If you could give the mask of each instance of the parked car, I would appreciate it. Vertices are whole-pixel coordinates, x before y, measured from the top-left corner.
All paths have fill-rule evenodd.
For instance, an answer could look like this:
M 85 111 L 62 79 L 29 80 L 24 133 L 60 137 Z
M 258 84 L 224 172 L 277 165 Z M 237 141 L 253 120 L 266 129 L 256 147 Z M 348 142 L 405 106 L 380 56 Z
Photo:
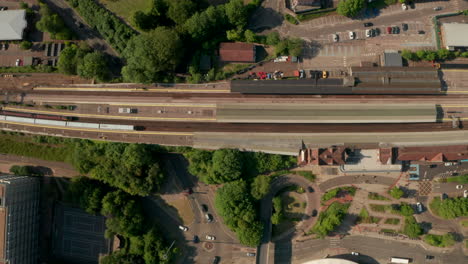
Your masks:
M 369 22 L 365 22 L 367 23 L 364 23 L 364 27 L 369 27 L 373 26 L 373 23 Z
M 332 37 L 334 42 L 338 42 L 339 40 L 339 36 L 336 34 L 332 34 Z
M 430 255 L 426 255 L 425 258 L 427 260 L 435 259 L 434 258 L 434 256 Z
M 371 37 L 371 30 L 369 29 L 368 28 L 365 32 L 366 37 L 369 37 L 367 38 Z
M 310 187 L 307 187 L 308 192 L 312 193 L 313 191 L 314 193 L 314 189 L 313 188 L 309 186 Z
M 356 35 L 355 32 L 349 31 L 348 33 L 349 37 L 351 40 L 355 39 Z
M 408 24 L 404 23 L 402 25 L 402 29 L 403 31 L 407 31 L 408 29 Z
M 207 213 L 206 212 L 205 217 L 207 221 L 208 223 L 209 221 L 209 223 L 213 221 L 213 218 L 211 214 Z
M 402 10 L 407 10 L 408 8 L 408 6 L 404 3 L 402 3 L 401 8 L 402 6 Z
M 309 71 L 310 75 L 310 78 L 313 79 L 317 79 L 321 78 L 322 74 L 322 72 L 321 71 L 317 71 L 311 70 Z
M 421 213 L 423 212 L 423 208 L 421 203 L 419 202 L 416 204 L 418 212 Z
M 211 235 L 206 235 L 206 239 L 208 240 L 212 240 L 212 241 L 216 240 L 216 237 Z
M 455 165 L 451 162 L 446 162 L 445 161 L 444 166 L 450 166 Z
M 213 259 L 212 264 L 218 264 L 220 261 L 220 257 L 219 256 L 215 256 Z
M 379 28 L 375 28 L 374 31 L 375 36 L 376 36 L 380 35 L 381 32 Z
M 205 204 L 201 204 L 201 207 L 203 212 L 207 212 L 208 210 L 208 206 Z
M 399 27 L 395 26 L 393 27 L 392 28 L 392 34 L 399 34 L 400 32 L 400 31 Z
M 387 34 L 392 34 L 392 27 L 388 27 L 386 28 Z
M 463 189 L 463 185 L 456 185 L 456 189 Z
M 250 257 L 254 257 L 257 255 L 255 253 L 249 252 L 245 255 L 247 256 Z
M 299 78 L 305 78 L 306 76 L 305 71 L 301 69 L 299 72 L 300 73 Z
M 199 237 L 196 235 L 194 235 L 193 240 L 194 243 L 198 243 L 199 241 Z
M 357 252 L 351 252 L 351 255 L 359 256 L 359 253 Z
M 450 197 L 445 193 L 444 192 L 441 196 L 441 199 L 444 200 Z
M 418 34 L 425 34 L 425 31 L 421 30 L 420 31 L 419 29 Z
M 316 209 L 315 208 L 312 212 L 312 217 L 316 217 L 318 213 Z
M 328 78 L 328 72 L 327 71 L 323 71 L 322 74 L 322 78 L 325 78 L 323 79 Z
M 8 10 L 8 7 L 2 7 L 1 6 L 0 11 L 4 11 Z
M 434 7 L 433 10 L 435 11 L 439 11 L 443 9 L 442 7 L 438 6 L 439 7 Z
M 432 168 L 436 168 L 438 166 L 436 164 L 432 164 L 428 167 Z
M 188 231 L 188 228 L 184 226 L 180 225 L 179 224 L 179 229 L 185 232 Z
M 20 58 L 19 60 L 18 58 L 15 63 L 16 66 L 20 66 L 21 62 Z

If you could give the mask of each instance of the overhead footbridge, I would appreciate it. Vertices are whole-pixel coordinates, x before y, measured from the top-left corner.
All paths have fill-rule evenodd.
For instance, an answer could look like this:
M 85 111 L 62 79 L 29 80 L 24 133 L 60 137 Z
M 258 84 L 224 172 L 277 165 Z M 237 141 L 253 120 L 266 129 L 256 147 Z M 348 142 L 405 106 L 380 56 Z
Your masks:
M 440 106 L 432 104 L 312 104 L 255 104 L 238 103 L 234 104 L 218 104 L 216 112 L 216 121 L 230 123 L 336 123 L 347 123 L 351 124 L 360 123 L 420 123 L 441 122 L 443 117 Z

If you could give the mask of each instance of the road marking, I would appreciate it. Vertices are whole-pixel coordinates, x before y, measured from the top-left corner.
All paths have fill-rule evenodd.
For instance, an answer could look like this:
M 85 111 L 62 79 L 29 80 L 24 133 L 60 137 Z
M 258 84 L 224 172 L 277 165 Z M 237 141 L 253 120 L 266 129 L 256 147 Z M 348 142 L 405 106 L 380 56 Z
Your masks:
M 166 89 L 152 88 L 148 89 L 140 88 L 86 88 L 82 87 L 78 88 L 53 87 L 52 87 L 36 87 L 32 90 L 45 91 L 82 91 L 113 92 L 134 92 L 138 91 L 145 92 L 207 92 L 211 93 L 214 92 L 229 93 L 231 89 Z
M 149 121 L 166 120 L 171 120 L 192 121 L 216 121 L 216 118 L 187 118 L 165 117 L 145 117 L 123 116 L 104 115 L 90 114 L 68 113 L 61 112 L 47 111 L 38 110 L 22 109 L 9 107 L 5 107 L 2 109 L 20 112 L 38 113 L 67 116 L 86 117 L 94 118 L 113 119 L 136 120 L 145 120 Z
M 7 121 L 0 120 L 0 123 L 17 125 L 21 125 L 35 127 L 44 128 L 57 129 L 70 130 L 86 132 L 91 132 L 114 133 L 136 134 L 153 135 L 166 135 L 189 136 L 193 136 L 194 134 L 195 133 L 190 133 L 184 132 L 186 133 L 178 132 L 168 132 L 146 131 L 125 131 L 121 130 L 119 131 L 115 130 L 95 129 L 73 128 L 71 127 L 57 126 L 39 125 L 35 124 L 23 123 Z

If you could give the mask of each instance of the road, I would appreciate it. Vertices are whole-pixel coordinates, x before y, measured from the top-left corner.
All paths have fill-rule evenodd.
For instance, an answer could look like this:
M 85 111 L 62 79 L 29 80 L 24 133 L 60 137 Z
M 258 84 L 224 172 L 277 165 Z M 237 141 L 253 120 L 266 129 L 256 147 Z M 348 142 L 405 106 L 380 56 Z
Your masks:
M 66 25 L 78 35 L 79 39 L 84 40 L 94 49 L 102 51 L 112 56 L 118 57 L 118 55 L 106 41 L 95 30 L 88 26 L 86 22 L 79 15 L 65 0 L 43 0 L 56 12 L 57 12 L 64 21 Z M 81 22 L 84 26 L 81 28 L 79 28 L 76 22 Z
M 322 182 L 319 186 L 320 190 L 323 192 L 336 187 L 344 185 L 350 185 L 363 183 L 374 184 L 380 184 L 390 186 L 397 180 L 391 177 L 365 175 L 364 175 L 362 176 L 346 176 L 336 177 L 332 179 Z

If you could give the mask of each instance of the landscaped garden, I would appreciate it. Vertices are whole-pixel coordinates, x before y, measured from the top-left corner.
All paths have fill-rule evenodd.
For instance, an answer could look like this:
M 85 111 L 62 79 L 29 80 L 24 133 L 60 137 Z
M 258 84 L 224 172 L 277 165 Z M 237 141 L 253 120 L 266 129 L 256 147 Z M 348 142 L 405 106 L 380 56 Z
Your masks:
M 273 226 L 273 236 L 279 235 L 289 230 L 295 226 L 298 222 L 302 221 L 302 219 L 305 215 L 305 211 L 307 204 L 306 198 L 302 194 L 303 189 L 297 186 L 293 186 L 284 189 L 280 191 L 278 195 L 273 198 L 273 213 L 271 219 Z

